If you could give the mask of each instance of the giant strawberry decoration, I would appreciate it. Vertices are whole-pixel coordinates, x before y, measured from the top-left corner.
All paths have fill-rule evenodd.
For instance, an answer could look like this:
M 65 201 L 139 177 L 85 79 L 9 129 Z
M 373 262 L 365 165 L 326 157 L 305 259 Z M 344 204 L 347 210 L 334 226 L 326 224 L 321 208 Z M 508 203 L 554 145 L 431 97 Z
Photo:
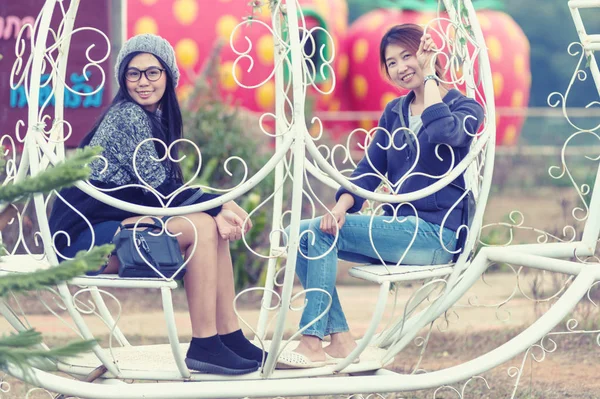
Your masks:
M 127 0 L 127 37 L 142 33 L 154 33 L 165 37 L 175 48 L 178 65 L 183 72 L 177 92 L 182 97 L 192 88 L 193 82 L 212 54 L 218 54 L 219 87 L 224 97 L 230 97 L 244 107 L 257 112 L 274 111 L 275 97 L 275 79 L 268 79 L 273 69 L 274 50 L 272 33 L 264 24 L 271 26 L 271 13 L 268 0 L 157 0 Z M 339 53 L 347 27 L 348 12 L 346 0 L 300 0 L 300 7 L 305 18 L 307 30 L 320 25 L 330 33 L 332 41 L 318 32 L 315 36 L 318 51 L 323 43 L 327 45 L 326 56 L 331 55 L 332 43 L 336 50 L 336 56 L 332 66 L 338 81 L 343 81 L 348 71 L 348 57 Z M 343 108 L 343 96 L 339 97 L 334 94 L 323 96 L 312 90 L 316 108 L 320 110 L 337 110 Z M 252 42 L 252 49 L 249 53 L 255 63 L 249 72 L 250 62 L 246 59 L 238 63 L 233 74 L 233 65 L 237 57 L 230 45 L 231 32 L 234 32 L 232 40 L 235 49 L 245 51 L 248 46 L 245 36 Z M 316 82 L 323 91 L 328 91 L 333 81 L 329 72 L 326 77 L 317 76 Z M 235 79 L 245 85 L 258 87 L 250 89 L 240 87 Z M 249 18 L 252 22 L 236 28 L 239 23 Z M 320 61 L 315 55 L 314 59 L 318 70 Z
M 379 43 L 385 32 L 393 25 L 405 23 L 413 23 L 425 25 L 437 16 L 438 0 L 396 0 L 381 2 L 383 6 L 360 17 L 350 26 L 347 38 L 347 46 L 350 62 L 350 70 L 347 83 L 350 89 L 353 110 L 366 111 L 381 111 L 390 100 L 404 93 L 383 79 L 379 69 Z M 478 18 L 488 49 L 494 85 L 496 107 L 518 108 L 527 106 L 530 90 L 531 76 L 529 66 L 529 43 L 523 32 L 510 16 L 498 10 L 501 4 L 494 0 L 474 0 L 473 4 L 477 11 Z M 502 145 L 515 145 L 524 120 L 523 116 L 508 115 L 497 118 L 497 144 Z M 366 128 L 373 127 L 374 121 L 362 121 L 362 126 Z

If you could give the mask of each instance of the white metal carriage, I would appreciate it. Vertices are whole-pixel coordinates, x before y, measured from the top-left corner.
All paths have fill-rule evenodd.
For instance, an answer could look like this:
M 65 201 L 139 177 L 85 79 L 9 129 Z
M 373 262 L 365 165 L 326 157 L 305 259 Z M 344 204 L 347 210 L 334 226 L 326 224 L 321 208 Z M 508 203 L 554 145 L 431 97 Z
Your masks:
M 425 189 L 402 195 L 368 192 L 353 184 L 344 168 L 337 168 L 337 159 L 350 157 L 351 143 L 330 148 L 309 134 L 304 117 L 307 86 L 315 85 L 316 74 L 332 73 L 331 62 L 322 51 L 320 71 L 311 63 L 304 44 L 318 28 L 308 29 L 295 1 L 279 0 L 271 3 L 272 25 L 257 21 L 240 22 L 260 24 L 271 32 L 275 45 L 273 72 L 255 87 L 273 78 L 276 89 L 276 113 L 263 116 L 275 120 L 274 134 L 261 118 L 261 129 L 277 143 L 267 163 L 211 202 L 176 209 L 140 207 L 117 200 L 81 181 L 77 186 L 91 196 L 119 208 L 149 215 L 180 215 L 206 209 L 238 197 L 251 190 L 272 172 L 275 176 L 274 193 L 259 206 L 272 205 L 271 246 L 268 254 L 253 253 L 265 260 L 266 286 L 250 289 L 264 292 L 255 342 L 268 345 L 269 356 L 260 371 L 242 376 L 224 376 L 190 372 L 184 362 L 185 345 L 179 342 L 171 294 L 178 284 L 171 279 L 121 279 L 114 275 L 80 277 L 58 286 L 54 292 L 65 314 L 80 337 L 92 340 L 95 335 L 83 315 L 92 313 L 100 317 L 110 333 L 110 342 L 96 345 L 93 352 L 80 357 L 65 359 L 46 369 L 34 369 L 31 376 L 8 364 L 7 373 L 29 381 L 48 390 L 85 398 L 208 398 L 285 396 L 402 391 L 441 386 L 471 379 L 527 350 L 560 323 L 600 278 L 600 265 L 595 255 L 600 227 L 600 167 L 593 189 L 576 186 L 579 195 L 591 198 L 576 218 L 586 223 L 581 240 L 556 243 L 486 247 L 479 240 L 493 172 L 495 144 L 495 118 L 493 86 L 485 42 L 470 0 L 442 0 L 447 11 L 426 26 L 444 40 L 439 55 L 445 57 L 450 85 L 460 87 L 484 106 L 486 117 L 484 125 L 474 139 L 468 156 L 441 176 L 431 176 L 434 182 Z M 468 232 L 466 243 L 456 263 L 430 266 L 390 265 L 361 265 L 350 270 L 351 275 L 380 285 L 379 298 L 369 326 L 354 352 L 337 364 L 313 369 L 295 370 L 276 370 L 277 357 L 300 332 L 284 340 L 287 317 L 295 299 L 304 294 L 292 292 L 299 238 L 298 227 L 306 197 L 315 217 L 326 212 L 322 199 L 316 197 L 314 183 L 335 189 L 340 185 L 376 203 L 409 203 L 439 191 L 462 174 L 478 200 L 473 224 L 460 228 Z M 496 349 L 466 363 L 432 372 L 399 374 L 385 368 L 421 332 L 452 307 L 494 261 L 574 275 L 574 280 L 551 309 L 523 332 Z M 12 86 L 27 82 L 29 105 L 28 120 L 23 123 L 27 133 L 21 136 L 21 126 L 17 126 L 17 137 L 23 144 L 23 154 L 17 167 L 15 141 L 3 139 L 12 157 L 4 184 L 12 184 L 62 161 L 65 155 L 64 142 L 71 129 L 63 117 L 65 80 L 66 67 L 76 14 L 85 2 L 48 0 L 33 26 L 26 27 L 19 38 Z M 119 327 L 120 310 L 115 314 L 105 302 L 116 300 L 109 290 L 116 287 L 157 289 L 161 295 L 169 345 L 132 345 Z M 58 263 L 47 219 L 48 197 L 37 193 L 26 206 L 35 208 L 44 254 L 8 254 L 0 266 L 0 276 L 51 267 Z M 422 282 L 396 319 L 382 321 L 391 284 L 412 280 Z M 574 0 L 568 2 L 583 46 L 582 58 L 598 48 L 597 35 L 587 35 L 579 16 L 579 8 L 600 7 L 600 0 Z M 23 311 L 0 299 L 0 312 L 18 332 L 30 327 Z M 40 77 L 47 70 L 55 99 L 54 115 L 45 117 L 47 102 L 39 107 Z M 600 73 L 593 55 L 590 70 L 600 93 Z M 284 209 L 284 186 L 291 184 L 291 210 Z M 247 49 L 235 49 L 239 62 L 248 59 L 252 44 Z M 101 369 L 96 384 L 79 380 Z M 30 54 L 26 54 L 25 29 L 31 29 Z M 359 130 L 351 133 L 364 136 L 364 144 L 373 132 Z M 59 12 L 60 26 L 52 26 L 52 17 Z M 89 60 L 89 67 L 97 67 L 104 59 Z M 77 378 L 67 379 L 52 372 L 61 371 Z M 593 130 L 579 130 L 577 134 L 599 135 Z M 273 326 L 269 321 L 272 310 L 277 310 Z M 23 221 L 20 211 L 14 222 L 20 226 Z M 79 299 L 89 294 L 94 304 Z M 283 238 L 285 225 L 289 225 L 289 237 Z M 394 186 L 396 182 L 388 182 L 381 176 L 383 185 Z M 567 93 L 561 100 L 565 110 Z M 568 171 L 563 160 L 561 173 Z M 318 117 L 310 121 L 321 126 Z M 97 32 L 101 40 L 107 40 L 101 32 Z M 183 384 L 200 380 L 203 384 Z

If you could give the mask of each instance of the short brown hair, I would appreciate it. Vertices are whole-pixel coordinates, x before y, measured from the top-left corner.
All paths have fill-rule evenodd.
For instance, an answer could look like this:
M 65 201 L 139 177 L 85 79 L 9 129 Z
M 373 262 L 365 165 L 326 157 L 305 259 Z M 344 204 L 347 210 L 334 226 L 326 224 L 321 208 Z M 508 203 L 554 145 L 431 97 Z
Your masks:
M 401 46 L 415 55 L 419 49 L 420 41 L 425 31 L 418 25 L 414 24 L 402 24 L 394 26 L 387 31 L 380 42 L 380 68 L 387 78 L 391 80 L 387 67 L 385 53 L 388 45 L 392 44 Z M 444 74 L 444 69 L 438 56 L 435 65 L 436 75 L 440 78 L 442 78 Z

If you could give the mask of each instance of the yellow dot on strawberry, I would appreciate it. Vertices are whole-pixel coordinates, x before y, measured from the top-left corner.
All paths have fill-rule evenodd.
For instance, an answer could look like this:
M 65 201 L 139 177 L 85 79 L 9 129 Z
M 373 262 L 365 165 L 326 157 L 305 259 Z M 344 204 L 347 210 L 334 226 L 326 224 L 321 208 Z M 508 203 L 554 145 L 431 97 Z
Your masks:
M 514 60 L 514 69 L 517 75 L 523 75 L 527 73 L 525 65 L 525 59 L 523 55 L 521 54 L 516 54 Z
M 353 50 L 353 58 L 354 62 L 362 63 L 367 57 L 369 49 L 369 45 L 367 40 L 362 38 L 358 40 L 354 43 Z
M 198 14 L 198 5 L 195 0 L 176 0 L 173 4 L 173 13 L 177 21 L 183 25 L 189 25 L 193 23 L 196 19 Z
M 502 94 L 504 87 L 504 80 L 503 76 L 499 73 L 495 72 L 492 76 L 495 95 L 497 99 Z
M 330 102 L 328 109 L 330 111 L 339 111 L 341 108 L 341 102 L 339 99 L 335 99 Z
M 232 91 L 238 86 L 235 79 L 236 77 L 239 82 L 242 78 L 242 73 L 241 66 L 237 65 L 234 72 L 233 67 L 234 64 L 231 60 L 222 64 L 219 68 L 219 81 L 222 88 L 228 91 Z M 235 78 L 234 77 L 235 72 Z
M 274 106 L 275 90 L 275 86 L 272 81 L 268 81 L 258 88 L 255 93 L 255 100 L 257 104 L 261 109 L 266 110 L 273 110 Z
M 505 145 L 514 145 L 516 142 L 517 134 L 517 130 L 515 125 L 511 124 L 506 127 L 506 128 L 504 132 L 503 143 Z
M 344 80 L 347 76 L 349 67 L 349 61 L 348 56 L 347 54 L 343 54 L 339 56 L 338 70 L 338 74 L 337 78 L 340 80 Z
M 322 83 L 320 85 L 320 89 L 325 93 L 330 93 L 333 87 L 333 79 L 329 78 Z M 324 96 L 324 98 L 330 98 L 330 96 Z
M 494 61 L 500 61 L 502 57 L 502 51 L 501 44 L 497 37 L 493 36 L 488 36 L 490 37 L 486 38 L 486 42 L 490 56 L 490 58 Z
M 511 102 L 511 106 L 517 108 L 522 107 L 523 105 L 524 96 L 522 91 L 520 90 L 515 90 L 512 95 Z
M 195 41 L 189 38 L 185 38 L 176 43 L 175 49 L 176 57 L 179 64 L 181 66 L 184 68 L 190 68 L 196 65 L 199 55 L 199 50 L 197 45 Z
M 274 56 L 273 52 L 274 46 L 273 37 L 269 34 L 267 35 L 263 35 L 258 41 L 257 47 L 258 57 L 260 61 L 263 65 L 271 66 L 273 64 Z
M 227 42 L 229 42 L 232 33 L 239 22 L 238 19 L 231 15 L 225 15 L 220 18 L 217 22 L 216 27 L 216 32 L 219 37 Z
M 524 35 L 520 27 L 514 21 L 510 20 L 505 24 L 505 25 L 508 36 L 513 40 L 523 40 L 523 39 L 527 40 L 524 36 Z
M 398 95 L 394 93 L 390 92 L 386 92 L 382 97 L 381 99 L 380 106 L 381 109 L 384 109 L 388 103 L 398 97 Z
M 319 124 L 318 123 L 311 125 L 308 129 L 309 133 L 313 138 L 317 138 L 321 132 L 321 128 Z
M 364 119 L 359 122 L 359 125 L 362 129 L 369 130 L 376 126 L 375 125 L 374 121 L 368 119 Z
M 482 13 L 477 13 L 477 18 L 482 30 L 486 30 L 491 28 L 492 26 L 492 24 L 490 18 L 486 15 L 480 14 Z
M 147 16 L 140 17 L 136 22 L 134 26 L 134 35 L 145 34 L 145 33 L 158 34 L 158 26 L 155 20 L 151 17 Z
M 335 24 L 335 28 L 338 32 L 336 33 L 344 33 L 346 32 L 348 27 L 346 18 L 336 18 L 334 24 Z
M 366 96 L 368 92 L 368 85 L 367 81 L 365 77 L 361 75 L 357 75 L 353 77 L 352 83 L 353 91 L 358 99 L 364 99 Z
M 260 10 L 255 11 L 255 15 L 258 19 L 266 22 L 271 20 L 271 11 L 269 7 L 265 5 L 264 6 L 259 9 Z
M 315 6 L 316 6 L 316 10 L 322 17 L 329 15 L 330 11 L 330 7 L 329 2 L 328 0 L 314 0 Z
M 421 13 L 417 18 L 415 22 L 418 25 L 425 26 L 429 24 L 435 17 L 432 13 Z
M 379 29 L 383 23 L 385 19 L 383 14 L 379 13 L 377 13 L 368 17 L 368 19 L 366 22 L 367 29 L 374 31 Z

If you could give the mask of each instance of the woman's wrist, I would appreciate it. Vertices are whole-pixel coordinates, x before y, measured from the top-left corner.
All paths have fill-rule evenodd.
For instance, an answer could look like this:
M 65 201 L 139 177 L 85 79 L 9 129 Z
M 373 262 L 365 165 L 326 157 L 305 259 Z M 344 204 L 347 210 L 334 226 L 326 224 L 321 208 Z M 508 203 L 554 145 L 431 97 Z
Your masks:
M 354 204 L 354 198 L 349 194 L 345 193 L 340 196 L 333 209 L 341 211 L 341 212 L 346 213 Z
M 223 209 L 227 209 L 230 210 L 234 209 L 235 205 L 236 205 L 234 201 L 229 201 L 225 203 L 222 206 Z
M 435 70 L 433 68 L 427 67 L 425 68 L 423 68 L 423 73 L 424 77 L 430 75 L 436 75 Z

